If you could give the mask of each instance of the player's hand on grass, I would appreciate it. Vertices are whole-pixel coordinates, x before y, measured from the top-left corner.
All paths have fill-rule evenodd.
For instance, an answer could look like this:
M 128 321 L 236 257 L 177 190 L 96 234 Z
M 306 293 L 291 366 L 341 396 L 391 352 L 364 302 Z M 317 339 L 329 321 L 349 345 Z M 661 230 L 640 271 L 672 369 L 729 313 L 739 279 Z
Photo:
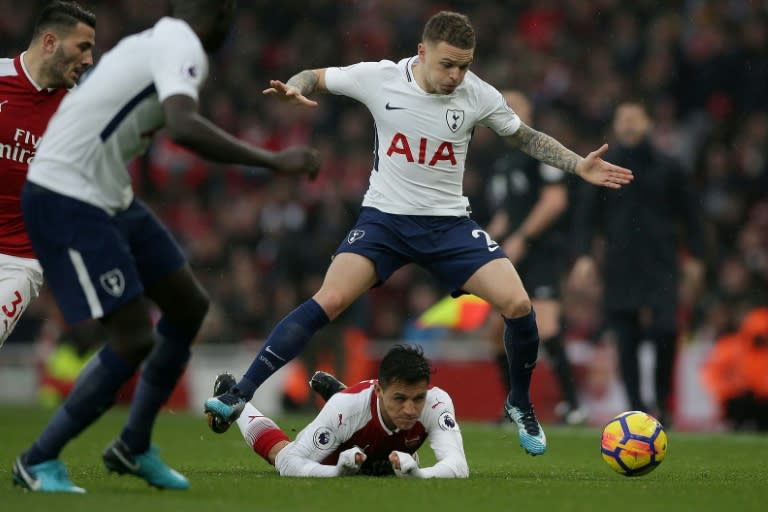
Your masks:
M 350 475 L 357 474 L 360 470 L 362 463 L 366 460 L 367 456 L 359 447 L 355 446 L 340 453 L 337 465 L 340 475 Z
M 263 94 L 275 96 L 279 99 L 291 103 L 303 105 L 311 107 L 317 107 L 318 103 L 305 97 L 298 88 L 286 84 L 278 80 L 270 80 L 271 87 L 263 90 Z
M 306 174 L 310 179 L 314 179 L 318 174 L 320 167 L 320 163 L 319 152 L 315 149 L 304 147 L 295 147 L 280 151 L 275 153 L 273 168 L 278 174 L 291 175 Z
M 406 453 L 397 451 L 393 451 L 389 456 L 389 459 L 396 476 L 401 477 L 405 477 L 412 476 L 413 471 L 418 468 L 418 464 L 414 457 Z
M 576 167 L 576 173 L 585 180 L 595 185 L 616 189 L 631 182 L 634 177 L 630 170 L 610 163 L 600 158 L 605 154 L 608 149 L 608 144 L 602 144 L 604 145 L 592 152 L 578 163 Z

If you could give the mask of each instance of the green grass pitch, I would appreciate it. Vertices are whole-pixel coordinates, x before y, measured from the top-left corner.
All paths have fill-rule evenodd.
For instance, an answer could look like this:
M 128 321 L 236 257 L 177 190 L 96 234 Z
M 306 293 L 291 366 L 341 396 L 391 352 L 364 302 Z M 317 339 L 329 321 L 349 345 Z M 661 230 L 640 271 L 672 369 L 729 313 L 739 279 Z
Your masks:
M 600 511 L 667 510 L 724 511 L 765 510 L 768 499 L 768 437 L 758 435 L 669 433 L 669 451 L 663 464 L 648 476 L 629 478 L 613 473 L 599 456 L 599 432 L 592 428 L 569 428 L 550 426 L 546 429 L 550 447 L 546 455 L 534 458 L 526 455 L 518 445 L 516 432 L 509 428 L 463 422 L 462 428 L 471 474 L 469 480 L 405 480 L 394 478 L 353 477 L 330 479 L 307 479 L 279 478 L 273 468 L 247 449 L 235 427 L 222 436 L 209 432 L 203 417 L 164 411 L 158 421 L 154 439 L 166 461 L 189 477 L 192 487 L 188 492 L 158 491 L 135 478 L 108 474 L 101 464 L 100 452 L 119 431 L 127 414 L 124 409 L 114 409 L 66 448 L 62 455 L 74 482 L 88 489 L 87 495 L 29 494 L 11 485 L 10 470 L 14 457 L 32 441 L 53 413 L 47 409 L 0 407 L 0 510 L 4 512 L 67 511 L 87 512 L 226 511 L 306 511 L 310 512 L 379 511 L 471 511 Z M 278 422 L 291 437 L 306 423 L 308 417 L 288 416 Z M 435 459 L 426 445 L 420 454 L 423 465 L 431 465 Z

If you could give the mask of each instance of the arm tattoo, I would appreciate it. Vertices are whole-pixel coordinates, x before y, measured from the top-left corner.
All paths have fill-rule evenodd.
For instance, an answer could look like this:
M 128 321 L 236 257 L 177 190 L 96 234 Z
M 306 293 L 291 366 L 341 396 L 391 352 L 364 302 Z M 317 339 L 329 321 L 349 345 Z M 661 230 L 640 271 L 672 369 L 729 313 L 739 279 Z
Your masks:
M 295 87 L 300 90 L 302 95 L 306 96 L 315 91 L 319 80 L 317 74 L 312 70 L 304 70 L 290 78 L 287 83 L 287 85 Z
M 577 165 L 583 158 L 572 151 L 566 148 L 554 138 L 531 128 L 523 123 L 520 127 L 517 132 L 507 138 L 514 146 L 534 158 L 554 167 L 559 168 L 571 174 L 575 174 Z

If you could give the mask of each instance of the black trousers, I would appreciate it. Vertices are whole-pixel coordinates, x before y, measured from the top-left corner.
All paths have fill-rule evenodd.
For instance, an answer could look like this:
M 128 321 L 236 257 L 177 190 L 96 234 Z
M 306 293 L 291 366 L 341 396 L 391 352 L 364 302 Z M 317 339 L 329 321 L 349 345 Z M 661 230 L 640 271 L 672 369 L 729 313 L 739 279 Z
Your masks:
M 668 409 L 668 403 L 672 388 L 673 367 L 677 351 L 677 332 L 675 320 L 675 307 L 652 307 L 635 310 L 605 311 L 606 327 L 613 331 L 617 339 L 619 369 L 630 407 L 634 410 L 647 410 L 647 405 L 642 402 L 640 393 L 639 346 L 642 341 L 649 340 L 655 344 L 655 376 L 654 380 L 656 405 L 660 411 L 666 413 Z
M 768 400 L 758 398 L 751 392 L 747 392 L 739 396 L 726 400 L 724 405 L 725 419 L 732 425 L 733 429 L 738 431 L 755 429 L 762 432 L 768 431 Z

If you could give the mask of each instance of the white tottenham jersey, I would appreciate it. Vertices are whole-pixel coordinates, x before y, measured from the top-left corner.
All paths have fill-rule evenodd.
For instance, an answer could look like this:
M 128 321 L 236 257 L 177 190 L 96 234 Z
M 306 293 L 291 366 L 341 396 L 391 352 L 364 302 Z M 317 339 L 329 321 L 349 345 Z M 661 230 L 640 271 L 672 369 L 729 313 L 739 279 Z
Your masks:
M 520 119 L 505 102 L 500 92 L 471 72 L 467 73 L 463 82 L 450 94 L 428 94 L 416 83 L 411 66 L 419 59 L 415 56 L 396 63 L 390 61 L 364 62 L 346 67 L 326 69 L 325 81 L 329 92 L 353 98 L 366 105 L 375 120 L 374 159 L 369 188 L 363 200 L 363 206 L 370 206 L 391 214 L 450 216 L 465 216 L 469 214 L 469 200 L 463 196 L 462 183 L 467 150 L 475 125 L 487 126 L 503 137 L 514 134 L 520 126 Z
M 391 468 L 388 457 L 393 450 L 413 454 L 427 438 L 438 462 L 433 467 L 419 468 L 414 476 L 422 478 L 452 478 L 469 476 L 460 429 L 456 420 L 452 400 L 444 390 L 433 386 L 428 390 L 426 404 L 416 425 L 407 431 L 391 430 L 383 423 L 378 399 L 374 391 L 376 380 L 362 382 L 334 395 L 326 404 L 316 418 L 298 434 L 295 440 L 287 445 L 276 457 L 275 466 L 282 476 L 303 476 L 330 477 L 338 475 L 336 464 L 340 453 L 356 445 L 368 455 L 361 472 L 369 474 L 382 474 L 382 469 Z
M 183 95 L 197 99 L 199 90 L 208 72 L 207 56 L 199 39 L 187 23 L 179 19 L 164 17 L 148 30 L 126 37 L 107 53 L 80 86 L 67 95 L 50 122 L 28 172 L 28 180 L 56 192 L 97 206 L 112 214 L 126 208 L 134 198 L 126 163 L 145 151 L 155 132 L 165 125 L 161 102 L 170 96 Z

